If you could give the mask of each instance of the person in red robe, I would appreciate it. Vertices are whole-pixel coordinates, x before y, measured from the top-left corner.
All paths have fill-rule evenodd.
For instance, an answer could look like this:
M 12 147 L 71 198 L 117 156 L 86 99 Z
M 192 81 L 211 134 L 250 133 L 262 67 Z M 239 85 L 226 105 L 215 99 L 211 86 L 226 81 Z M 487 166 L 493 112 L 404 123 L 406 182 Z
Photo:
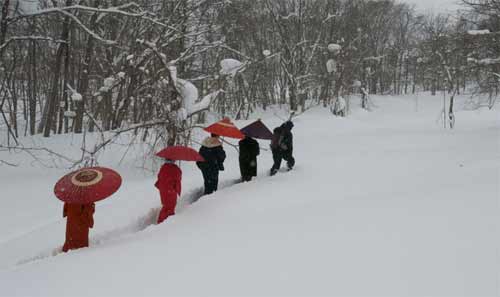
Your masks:
M 175 209 L 177 202 L 177 198 L 181 193 L 181 183 L 182 173 L 179 167 L 171 160 L 167 159 L 165 164 L 161 168 L 158 174 L 158 178 L 154 186 L 159 190 L 161 198 L 162 208 L 159 215 L 157 223 L 161 223 L 169 216 L 175 214 Z
M 94 224 L 93 215 L 95 211 L 95 203 L 83 204 L 75 204 L 65 203 L 63 210 L 63 217 L 67 217 L 66 232 L 66 239 L 62 250 L 66 252 L 73 249 L 77 249 L 89 246 L 89 229 L 93 227 Z

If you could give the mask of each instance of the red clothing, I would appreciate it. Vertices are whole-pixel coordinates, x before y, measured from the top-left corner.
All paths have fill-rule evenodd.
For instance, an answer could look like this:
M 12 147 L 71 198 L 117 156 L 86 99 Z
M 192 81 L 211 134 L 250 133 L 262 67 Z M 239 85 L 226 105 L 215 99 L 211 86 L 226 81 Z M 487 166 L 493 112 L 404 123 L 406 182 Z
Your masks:
M 67 217 L 66 234 L 66 240 L 63 247 L 63 251 L 67 252 L 68 250 L 81 248 L 88 247 L 89 243 L 89 228 L 92 228 L 94 224 L 93 216 L 95 209 L 95 205 L 94 203 L 79 205 L 81 204 L 73 204 L 65 203 L 63 211 L 63 217 Z
M 181 194 L 181 181 L 182 173 L 179 167 L 172 163 L 167 163 L 162 166 L 158 175 L 158 179 L 154 185 L 159 189 L 161 197 L 161 201 L 163 206 L 160 212 L 158 219 L 158 223 L 162 222 L 169 216 L 175 214 L 175 209 L 177 201 L 177 196 Z

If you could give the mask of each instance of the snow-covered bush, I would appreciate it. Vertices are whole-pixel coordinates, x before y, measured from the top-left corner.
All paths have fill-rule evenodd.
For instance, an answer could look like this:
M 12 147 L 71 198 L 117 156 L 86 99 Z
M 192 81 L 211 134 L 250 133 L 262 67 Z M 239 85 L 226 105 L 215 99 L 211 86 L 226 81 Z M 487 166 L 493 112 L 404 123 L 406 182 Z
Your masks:
M 241 71 L 244 66 L 245 65 L 241 62 L 235 59 L 223 59 L 220 63 L 220 68 L 221 66 L 220 73 L 221 75 L 225 75 L 234 76 L 240 71 Z
M 339 52 L 342 48 L 339 44 L 334 43 L 330 43 L 329 45 L 328 43 L 328 50 L 333 53 L 335 53 Z
M 326 63 L 327 71 L 328 73 L 332 73 L 336 71 L 337 67 L 337 64 L 335 60 L 333 59 L 329 59 Z

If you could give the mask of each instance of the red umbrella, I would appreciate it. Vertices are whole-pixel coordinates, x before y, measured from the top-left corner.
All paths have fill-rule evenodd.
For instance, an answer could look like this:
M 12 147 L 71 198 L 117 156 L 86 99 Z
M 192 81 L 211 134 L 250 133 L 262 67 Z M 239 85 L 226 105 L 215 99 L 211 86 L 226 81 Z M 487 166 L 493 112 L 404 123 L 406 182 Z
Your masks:
M 162 150 L 155 155 L 162 158 L 173 160 L 194 161 L 199 161 L 204 162 L 205 160 L 203 158 L 198 152 L 191 148 L 184 146 L 171 146 Z
M 243 139 L 244 137 L 243 133 L 228 119 L 230 118 L 224 118 L 224 119 L 209 126 L 204 129 L 206 131 L 217 135 L 222 136 L 239 139 Z
M 70 173 L 61 178 L 56 184 L 54 188 L 54 192 L 57 198 L 65 202 L 76 204 L 85 204 L 94 202 L 105 199 L 118 190 L 121 184 L 122 180 L 119 174 L 112 169 L 101 167 L 87 167 Z

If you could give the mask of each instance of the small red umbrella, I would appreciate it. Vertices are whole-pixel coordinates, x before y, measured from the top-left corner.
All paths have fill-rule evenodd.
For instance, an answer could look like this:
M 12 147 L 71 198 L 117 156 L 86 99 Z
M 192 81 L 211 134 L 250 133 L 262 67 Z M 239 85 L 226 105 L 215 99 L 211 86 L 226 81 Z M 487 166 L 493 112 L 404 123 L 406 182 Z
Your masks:
M 199 161 L 203 162 L 205 161 L 201 155 L 195 150 L 189 147 L 183 146 L 171 146 L 162 150 L 155 155 L 162 158 L 173 160 L 192 161 Z
M 118 190 L 122 181 L 121 176 L 115 171 L 111 169 L 102 167 L 87 167 L 70 173 L 61 178 L 56 184 L 54 188 L 54 192 L 57 198 L 65 202 L 75 204 L 86 204 L 102 200 L 108 197 Z
M 209 126 L 203 129 L 206 131 L 220 136 L 221 136 L 239 139 L 243 139 L 244 138 L 244 134 L 231 122 L 229 118 L 224 118 L 224 119 Z

